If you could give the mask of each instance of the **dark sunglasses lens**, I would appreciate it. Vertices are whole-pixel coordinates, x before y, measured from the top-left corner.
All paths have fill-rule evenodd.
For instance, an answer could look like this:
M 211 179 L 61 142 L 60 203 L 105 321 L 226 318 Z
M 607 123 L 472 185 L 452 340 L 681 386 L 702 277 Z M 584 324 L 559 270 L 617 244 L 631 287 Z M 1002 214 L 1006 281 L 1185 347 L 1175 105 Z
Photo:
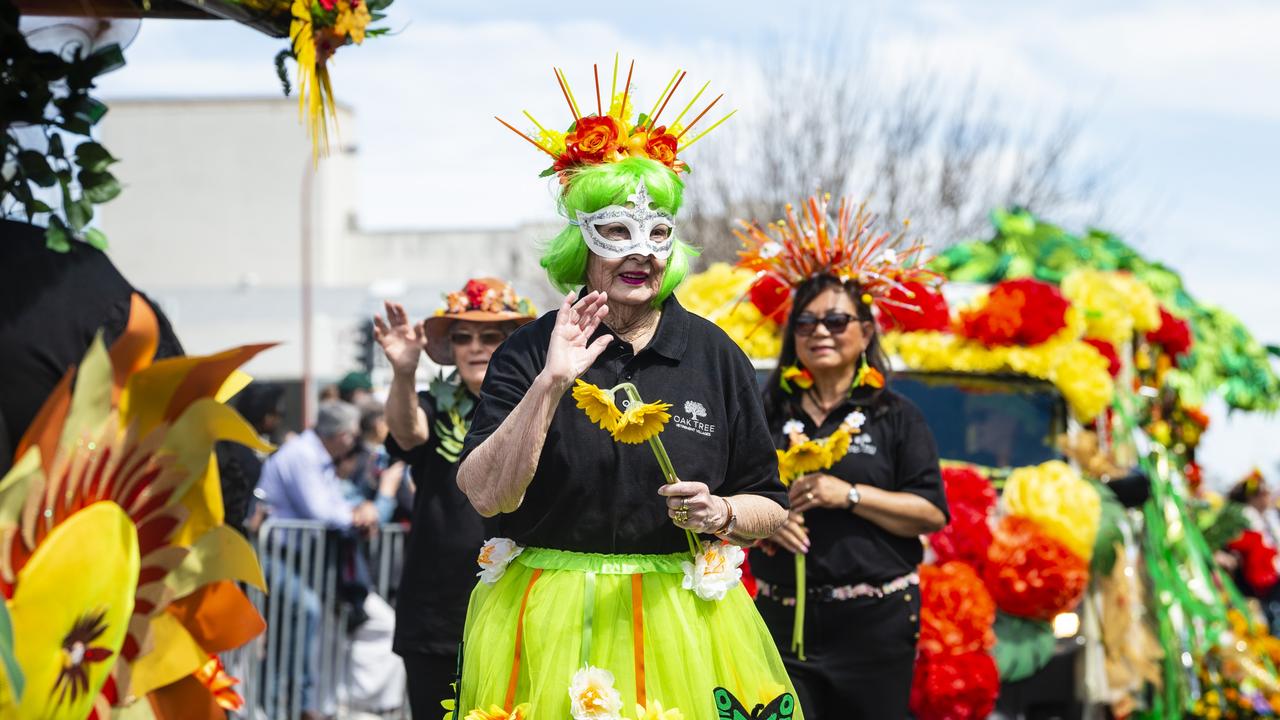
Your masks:
M 834 335 L 842 334 L 847 328 L 852 319 L 850 315 L 846 314 L 834 314 L 826 316 L 823 320 L 823 323 L 830 333 Z
M 450 340 L 453 345 L 462 346 L 467 346 L 471 344 L 474 336 L 468 333 L 452 333 L 450 336 Z
M 487 331 L 480 334 L 480 341 L 486 346 L 495 347 L 501 344 L 505 339 L 505 334 L 498 331 Z
M 813 316 L 800 316 L 795 321 L 794 326 L 795 334 L 803 336 L 811 335 L 816 329 L 819 320 Z

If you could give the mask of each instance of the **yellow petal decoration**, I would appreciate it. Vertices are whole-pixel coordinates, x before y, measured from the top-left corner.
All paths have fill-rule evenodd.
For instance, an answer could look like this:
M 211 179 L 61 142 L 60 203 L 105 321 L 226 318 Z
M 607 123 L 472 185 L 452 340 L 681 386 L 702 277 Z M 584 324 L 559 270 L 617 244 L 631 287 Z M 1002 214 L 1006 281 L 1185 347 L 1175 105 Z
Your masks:
M 21 703 L 42 702 L 42 717 L 64 717 L 64 704 L 50 705 L 47 672 L 49 637 L 58 621 L 89 639 L 70 645 L 56 665 L 66 678 L 57 689 L 78 720 L 96 706 L 98 717 L 127 716 L 150 705 L 145 695 L 172 683 L 194 681 L 190 676 L 208 663 L 210 655 L 246 642 L 261 619 L 231 580 L 262 586 L 262 574 L 253 549 L 223 525 L 221 488 L 213 455 L 214 442 L 226 439 L 264 448 L 251 428 L 222 401 L 248 381 L 236 368 L 268 345 L 247 346 L 211 356 L 176 358 L 153 362 L 159 327 L 149 306 L 135 296 L 127 328 L 108 353 L 99 337 L 91 346 L 79 368 L 54 390 L 18 445 L 24 451 L 0 484 L 0 596 L 10 597 L 20 665 L 28 682 Z M 222 590 L 218 626 L 239 631 L 194 637 L 171 611 L 213 583 Z M 113 681 L 118 705 L 112 710 L 100 690 L 107 676 Z M 102 595 L 104 582 L 125 600 L 87 602 Z M 42 597 L 38 612 L 28 609 L 36 596 Z M 72 621 L 61 616 L 79 612 Z
M 852 440 L 852 436 L 850 432 L 842 427 L 840 427 L 829 436 L 825 441 L 825 447 L 830 465 L 833 465 L 848 453 Z
M 81 720 L 85 718 L 112 670 L 126 636 L 140 566 L 137 534 L 129 517 L 114 503 L 98 502 L 81 511 L 52 530 L 19 573 L 14 596 L 7 603 L 15 631 L 15 651 L 27 682 L 19 707 L 0 707 L 1 717 Z
M 571 393 L 577 407 L 585 412 L 590 420 L 604 430 L 612 432 L 617 425 L 623 414 L 617 407 L 611 394 L 607 391 L 578 379 Z
M 1031 347 L 1015 346 L 988 347 L 981 343 L 951 334 L 934 332 L 886 333 L 882 334 L 882 345 L 888 354 L 897 356 L 908 369 L 929 372 L 944 371 L 985 374 L 1009 372 L 1045 380 L 1054 384 L 1063 395 L 1076 418 L 1083 422 L 1090 421 L 1110 405 L 1115 390 L 1106 359 L 1095 348 L 1078 340 L 1071 322 L 1072 312 L 1068 312 L 1069 328 L 1043 344 Z
M 725 263 L 714 263 L 706 271 L 688 277 L 677 292 L 679 300 L 690 311 L 715 323 L 752 359 L 775 359 L 781 351 L 781 331 L 777 322 L 764 316 L 745 296 L 756 277 L 754 272 Z
M 637 720 L 684 720 L 684 715 L 679 709 L 675 708 L 665 709 L 660 701 L 655 700 L 651 700 L 647 707 L 636 704 L 636 714 Z
M 1003 491 L 1002 501 L 1009 514 L 1027 518 L 1037 523 L 1047 534 L 1063 543 L 1076 554 L 1087 561 L 1091 558 L 1100 520 L 1101 502 L 1096 490 L 1064 462 L 1055 460 L 1037 466 L 1018 468 L 1009 475 Z
M 795 478 L 830 467 L 831 463 L 831 458 L 826 442 L 819 440 L 808 440 L 795 445 L 786 451 L 783 462 L 786 468 L 785 476 L 788 483 Z
M 509 713 L 505 711 L 500 707 L 496 705 L 492 705 L 488 711 L 478 708 L 471 711 L 465 716 L 464 720 L 529 720 L 530 716 L 530 703 L 524 703 L 517 706 Z
M 611 433 L 615 441 L 630 444 L 637 444 L 645 442 L 661 433 L 671 416 L 666 412 L 672 406 L 668 403 L 658 402 L 639 405 L 633 404 L 619 419 Z
M 1159 304 L 1152 290 L 1145 284 L 1126 273 L 1082 269 L 1072 272 L 1062 280 L 1061 292 L 1077 308 L 1082 311 L 1086 321 L 1086 336 L 1105 340 L 1120 348 L 1131 341 L 1134 332 L 1158 329 L 1160 323 Z

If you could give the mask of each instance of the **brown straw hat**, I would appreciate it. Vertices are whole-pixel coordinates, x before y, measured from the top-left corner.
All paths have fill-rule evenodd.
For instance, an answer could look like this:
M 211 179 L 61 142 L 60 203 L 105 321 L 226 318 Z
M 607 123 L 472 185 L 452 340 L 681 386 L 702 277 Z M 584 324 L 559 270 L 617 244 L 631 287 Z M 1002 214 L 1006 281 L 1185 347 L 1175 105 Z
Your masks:
M 527 299 L 518 297 L 508 284 L 496 278 L 478 278 L 469 280 L 460 292 L 449 293 L 446 297 L 446 307 L 437 311 L 435 315 L 425 321 L 425 330 L 428 341 L 427 354 L 436 364 L 449 365 L 454 363 L 453 351 L 449 337 L 450 328 L 455 321 L 486 322 L 511 322 L 522 325 L 536 318 L 536 310 Z

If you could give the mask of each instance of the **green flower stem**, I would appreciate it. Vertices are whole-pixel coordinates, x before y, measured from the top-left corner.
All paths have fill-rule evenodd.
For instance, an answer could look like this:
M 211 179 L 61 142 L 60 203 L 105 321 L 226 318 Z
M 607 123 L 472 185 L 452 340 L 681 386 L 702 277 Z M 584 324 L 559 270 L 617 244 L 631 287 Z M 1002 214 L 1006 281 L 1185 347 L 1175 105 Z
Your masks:
M 679 482 L 671 460 L 658 434 L 656 434 L 647 441 L 659 464 L 666 483 L 671 484 Z M 644 404 L 636 386 L 631 383 L 621 383 L 610 390 L 611 396 L 620 390 L 624 392 L 632 403 Z M 692 532 L 686 529 L 685 531 L 691 554 L 696 558 L 698 554 L 699 543 Z
M 795 562 L 796 603 L 795 608 L 791 648 L 801 662 L 806 660 L 804 649 L 804 631 L 805 609 L 807 593 L 806 586 L 806 556 L 801 553 L 794 554 Z

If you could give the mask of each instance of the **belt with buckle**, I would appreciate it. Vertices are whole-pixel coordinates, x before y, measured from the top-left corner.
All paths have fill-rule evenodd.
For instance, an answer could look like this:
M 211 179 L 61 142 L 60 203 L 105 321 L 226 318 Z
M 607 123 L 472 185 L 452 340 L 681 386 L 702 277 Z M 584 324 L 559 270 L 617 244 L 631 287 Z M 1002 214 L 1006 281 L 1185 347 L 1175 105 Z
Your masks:
M 879 585 L 873 585 L 866 583 L 839 586 L 825 585 L 808 588 L 807 597 L 820 602 L 846 601 L 862 597 L 880 598 L 919 584 L 919 576 L 915 571 Z M 757 579 L 758 595 L 771 599 L 785 606 L 793 606 L 797 603 L 794 594 L 787 596 L 787 592 L 795 593 L 793 589 L 785 588 Z

